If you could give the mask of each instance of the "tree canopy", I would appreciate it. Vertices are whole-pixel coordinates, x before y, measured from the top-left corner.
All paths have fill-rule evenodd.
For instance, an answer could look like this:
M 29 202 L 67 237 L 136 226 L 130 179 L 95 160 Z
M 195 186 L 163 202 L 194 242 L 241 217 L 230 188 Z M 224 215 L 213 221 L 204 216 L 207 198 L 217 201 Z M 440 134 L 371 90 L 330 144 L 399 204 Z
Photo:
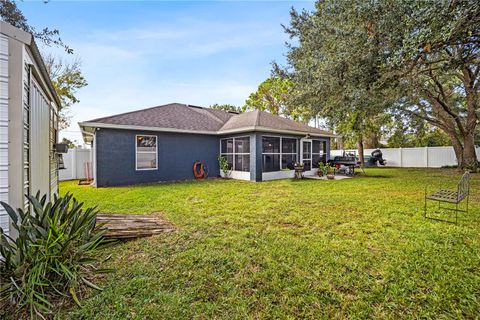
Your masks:
M 50 54 L 42 53 L 43 58 L 48 72 L 56 92 L 60 99 L 62 105 L 60 107 L 60 118 L 59 128 L 64 129 L 69 126 L 71 117 L 70 112 L 72 105 L 79 102 L 77 95 L 77 91 L 88 84 L 81 71 L 81 61 L 77 58 L 73 58 L 68 61 L 60 57 L 57 57 Z M 59 46 L 64 48 L 67 53 L 72 54 L 74 50 L 66 45 L 59 36 L 60 32 L 56 29 L 50 29 L 47 27 L 39 31 L 28 23 L 27 19 L 18 7 L 15 1 L 11 0 L 0 0 L 0 18 L 4 21 L 14 26 L 32 34 L 34 38 L 38 40 L 43 44 L 47 46 Z
M 478 161 L 475 155 L 474 139 L 480 111 L 479 92 L 480 7 L 476 1 L 431 1 L 399 0 L 367 2 L 359 0 L 347 1 L 324 0 L 316 2 L 315 12 L 291 12 L 291 24 L 284 29 L 292 39 L 292 43 L 288 45 L 287 66 L 275 68 L 276 73 L 287 76 L 293 83 L 294 104 L 306 106 L 324 116 L 342 133 L 356 135 L 361 145 L 366 134 L 383 121 L 381 115 L 387 112 L 399 112 L 404 116 L 420 119 L 445 132 L 450 138 L 461 167 L 478 167 Z
M 81 61 L 77 58 L 71 62 L 67 62 L 61 58 L 51 55 L 47 55 L 44 60 L 55 90 L 61 101 L 62 106 L 60 110 L 60 118 L 59 129 L 66 129 L 70 124 L 71 115 L 70 114 L 71 106 L 80 101 L 77 97 L 78 90 L 88 85 L 88 84 L 81 71 Z
M 235 112 L 240 113 L 242 112 L 242 108 L 241 107 L 230 104 L 212 104 L 214 105 L 210 105 L 209 108 L 219 110 L 223 110 L 229 112 Z
M 58 29 L 52 29 L 45 27 L 40 30 L 29 24 L 27 19 L 18 7 L 15 0 L 0 0 L 0 18 L 4 21 L 33 35 L 35 39 L 39 40 L 44 44 L 48 46 L 53 45 L 63 47 L 67 53 L 73 53 L 73 49 L 66 45 L 60 37 L 60 33 Z M 45 4 L 50 1 L 44 1 Z
M 312 118 L 312 113 L 310 109 L 304 106 L 295 106 L 290 102 L 292 87 L 292 82 L 287 78 L 277 76 L 275 77 L 270 77 L 260 84 L 257 91 L 253 92 L 246 101 L 243 109 L 246 110 L 256 110 L 255 109 L 269 112 L 276 115 L 281 115 L 292 119 L 296 121 L 307 122 Z

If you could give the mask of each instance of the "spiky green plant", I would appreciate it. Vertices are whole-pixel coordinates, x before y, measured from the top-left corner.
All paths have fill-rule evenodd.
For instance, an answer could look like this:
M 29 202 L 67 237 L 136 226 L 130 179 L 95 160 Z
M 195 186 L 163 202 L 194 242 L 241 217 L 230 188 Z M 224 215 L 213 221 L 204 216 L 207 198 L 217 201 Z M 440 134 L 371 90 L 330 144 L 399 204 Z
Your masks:
M 96 269 L 96 263 L 98 259 L 95 254 L 98 248 L 108 243 L 103 237 L 104 232 L 96 222 L 97 211 L 95 207 L 82 210 L 83 203 L 78 203 L 71 193 L 59 198 L 55 196 L 52 202 L 48 201 L 46 196 L 40 197 L 38 192 L 36 196 L 27 196 L 29 203 L 30 210 L 14 209 L 5 203 L 0 202 L 12 220 L 12 227 L 19 236 L 14 239 L 8 235 L 0 228 L 0 253 L 3 258 L 0 262 L 0 302 L 6 306 L 11 312 L 28 314 L 32 318 L 38 317 L 42 318 L 47 314 L 52 313 L 53 302 L 70 297 L 79 305 L 78 291 L 87 286 L 100 289 L 87 278 L 92 272 L 107 271 Z

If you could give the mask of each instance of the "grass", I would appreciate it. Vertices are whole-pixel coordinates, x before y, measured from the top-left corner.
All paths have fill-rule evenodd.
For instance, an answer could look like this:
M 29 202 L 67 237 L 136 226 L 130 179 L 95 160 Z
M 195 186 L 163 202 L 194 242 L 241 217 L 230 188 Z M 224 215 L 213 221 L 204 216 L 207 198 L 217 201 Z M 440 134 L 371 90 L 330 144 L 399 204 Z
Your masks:
M 440 182 L 453 187 L 460 174 L 453 170 L 387 169 L 368 169 L 368 176 L 339 181 L 287 180 L 257 183 L 228 180 L 199 181 L 101 189 L 77 185 L 75 181 L 61 183 L 61 192 L 71 192 L 88 206 L 98 205 L 102 212 L 127 213 L 135 214 L 161 212 L 179 228 L 176 233 L 122 243 L 102 255 L 113 254 L 105 266 L 115 268 L 116 272 L 103 279 L 103 292 L 91 292 L 80 307 L 63 310 L 56 315 L 56 319 L 153 319 L 216 318 L 220 319 L 279 318 L 477 318 L 480 310 L 480 224 L 474 220 L 480 217 L 480 174 L 472 175 L 471 207 L 469 216 L 463 215 L 459 226 L 423 219 L 423 194 L 425 185 L 434 190 Z

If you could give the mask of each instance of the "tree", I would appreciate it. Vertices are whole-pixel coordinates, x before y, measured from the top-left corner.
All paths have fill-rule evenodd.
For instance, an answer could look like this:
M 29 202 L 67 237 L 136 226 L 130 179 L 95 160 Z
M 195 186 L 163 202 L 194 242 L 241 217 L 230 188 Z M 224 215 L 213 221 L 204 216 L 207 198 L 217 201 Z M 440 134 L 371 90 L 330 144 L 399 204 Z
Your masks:
M 300 106 L 293 107 L 289 102 L 292 87 L 292 83 L 288 78 L 278 77 L 270 77 L 260 84 L 256 92 L 252 93 L 246 101 L 243 110 L 256 110 L 267 111 L 276 115 L 282 115 L 296 121 L 307 122 L 312 118 L 311 111 L 307 108 Z
M 383 40 L 378 44 L 386 56 L 382 70 L 382 79 L 379 85 L 392 86 L 401 88 L 395 108 L 406 115 L 421 119 L 445 132 L 451 140 L 457 159 L 459 167 L 477 169 L 479 165 L 474 146 L 475 134 L 479 120 L 480 108 L 479 94 L 480 86 L 480 7 L 476 1 L 397 1 L 371 3 L 369 9 L 365 14 L 371 23 L 370 32 Z
M 418 118 L 405 117 L 400 114 L 396 114 L 393 119 L 391 124 L 387 125 L 388 130 L 391 134 L 388 138 L 388 147 L 394 148 L 405 147 L 424 147 L 447 146 L 451 145 L 449 137 L 441 130 L 428 124 L 424 121 Z
M 62 107 L 61 105 L 59 120 L 59 129 L 61 130 L 67 128 L 70 124 L 71 115 L 70 114 L 70 110 L 72 105 L 79 102 L 79 100 L 76 96 L 78 90 L 88 85 L 88 84 L 81 72 L 81 62 L 78 58 L 73 60 L 72 62 L 67 62 L 61 58 L 55 57 L 52 55 L 47 55 L 44 60 L 55 90 L 61 101 Z
M 460 168 L 478 168 L 479 164 L 475 154 L 474 143 L 480 112 L 479 90 L 480 84 L 480 7 L 476 1 L 418 1 L 414 0 L 366 1 L 357 0 L 347 1 L 324 0 L 316 2 L 316 9 L 313 13 L 292 11 L 290 26 L 284 29 L 299 45 L 288 45 L 288 66 L 282 70 L 292 81 L 297 103 L 318 110 L 340 128 L 358 136 L 359 150 L 372 118 L 385 111 L 394 109 L 410 117 L 421 119 L 445 132 L 450 137 Z
M 69 149 L 73 149 L 80 148 L 81 147 L 77 140 L 73 140 L 73 141 L 69 139 L 64 137 L 61 142 L 63 144 L 67 144 L 67 145 Z
M 235 112 L 240 113 L 242 112 L 242 108 L 234 105 L 228 104 L 213 104 L 208 107 L 212 109 L 227 111 L 228 112 Z
M 59 123 L 60 130 L 64 129 L 69 126 L 71 116 L 69 112 L 72 105 L 79 102 L 76 96 L 78 90 L 88 84 L 81 72 L 81 61 L 77 58 L 71 62 L 67 62 L 61 58 L 46 54 L 43 54 L 44 61 L 57 94 L 61 100 Z M 16 2 L 12 0 L 0 0 L 0 18 L 4 21 L 12 25 L 32 34 L 34 38 L 49 46 L 53 45 L 63 47 L 67 53 L 72 54 L 73 50 L 64 43 L 59 36 L 59 31 L 55 29 L 44 28 L 43 30 L 39 31 L 34 27 L 29 24 L 26 18 L 17 6 Z
M 368 21 L 357 12 L 357 7 L 341 1 L 318 1 L 314 12 L 298 12 L 292 9 L 290 26 L 284 28 L 295 44 L 288 44 L 287 67 L 274 66 L 274 73 L 288 77 L 292 84 L 292 105 L 310 108 L 312 115 L 317 113 L 326 118 L 333 127 L 348 140 L 354 139 L 357 143 L 360 160 L 363 164 L 363 149 L 365 137 L 370 136 L 377 130 L 384 111 L 392 101 L 387 97 L 380 99 L 376 93 L 378 89 L 374 85 L 378 79 L 382 56 L 378 48 L 379 39 L 368 34 Z
M 46 27 L 39 31 L 34 27 L 29 24 L 26 18 L 21 11 L 17 6 L 16 1 L 12 0 L 0 0 L 0 18 L 4 21 L 33 35 L 35 39 L 39 40 L 46 45 L 49 46 L 53 45 L 63 47 L 67 53 L 73 53 L 73 49 L 71 48 L 63 42 L 59 35 L 59 30 L 55 29 L 50 29 Z M 45 4 L 49 1 L 44 1 Z

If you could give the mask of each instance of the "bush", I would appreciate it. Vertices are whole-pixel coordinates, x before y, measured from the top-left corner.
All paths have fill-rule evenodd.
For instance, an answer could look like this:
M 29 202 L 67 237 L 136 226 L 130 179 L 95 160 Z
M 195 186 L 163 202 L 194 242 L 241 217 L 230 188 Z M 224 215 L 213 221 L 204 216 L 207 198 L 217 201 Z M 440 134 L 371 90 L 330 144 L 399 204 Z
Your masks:
M 12 313 L 28 315 L 30 318 L 41 317 L 52 312 L 53 303 L 70 297 L 79 305 L 77 293 L 86 286 L 100 289 L 87 278 L 93 272 L 103 272 L 108 270 L 100 270 L 95 267 L 97 260 L 95 253 L 98 248 L 107 243 L 103 237 L 104 232 L 96 223 L 96 216 L 97 212 L 95 208 L 82 209 L 83 203 L 79 203 L 69 194 L 59 198 L 55 197 L 53 202 L 46 202 L 46 196 L 27 196 L 31 210 L 13 210 L 7 203 L 0 202 L 12 220 L 13 229 L 18 232 L 18 236 L 15 240 L 7 235 L 0 229 L 0 254 L 4 257 L 0 263 L 0 302 Z
M 229 175 L 230 168 L 228 163 L 227 158 L 221 155 L 219 155 L 217 159 L 218 159 L 219 165 L 220 168 L 223 173 L 225 178 L 227 178 Z

